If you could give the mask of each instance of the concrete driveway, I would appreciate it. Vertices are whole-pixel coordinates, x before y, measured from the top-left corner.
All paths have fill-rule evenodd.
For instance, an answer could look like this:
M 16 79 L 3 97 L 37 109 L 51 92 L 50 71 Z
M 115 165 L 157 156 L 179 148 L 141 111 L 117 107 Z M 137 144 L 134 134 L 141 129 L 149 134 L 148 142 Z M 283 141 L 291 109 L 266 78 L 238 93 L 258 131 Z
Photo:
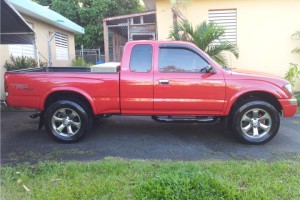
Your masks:
M 229 133 L 224 133 L 223 128 L 221 123 L 209 124 L 174 124 L 158 123 L 154 121 L 149 117 L 130 117 L 114 116 L 108 119 L 102 119 L 95 121 L 92 131 L 79 143 L 71 144 L 65 144 L 57 143 L 45 130 L 37 131 L 38 119 L 33 120 L 28 117 L 32 112 L 24 111 L 19 111 L 5 110 L 1 112 L 1 160 L 2 164 L 9 164 L 27 162 L 35 162 L 43 160 L 77 160 L 81 161 L 90 160 L 97 160 L 106 157 L 118 157 L 132 159 L 183 160 L 216 159 L 275 159 L 283 157 L 292 159 L 294 155 L 300 153 L 300 116 L 289 118 L 281 118 L 281 127 L 277 136 L 269 143 L 262 145 L 247 145 L 239 143 Z

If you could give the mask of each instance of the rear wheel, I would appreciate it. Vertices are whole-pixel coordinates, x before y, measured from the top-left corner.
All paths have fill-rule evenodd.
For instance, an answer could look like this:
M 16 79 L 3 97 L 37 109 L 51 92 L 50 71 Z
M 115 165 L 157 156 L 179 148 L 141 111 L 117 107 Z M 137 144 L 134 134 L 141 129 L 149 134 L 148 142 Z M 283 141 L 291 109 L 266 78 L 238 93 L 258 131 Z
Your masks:
M 265 143 L 271 140 L 277 133 L 279 129 L 280 125 L 280 120 L 278 112 L 272 105 L 266 102 L 262 101 L 251 101 L 240 105 L 236 109 L 233 114 L 232 125 L 233 132 L 236 137 L 243 142 L 250 144 L 260 144 Z
M 57 140 L 61 142 L 74 142 L 78 141 L 83 138 L 91 127 L 91 118 L 89 110 L 85 105 L 85 104 L 79 101 L 65 100 L 59 100 L 52 104 L 47 110 L 45 117 L 45 127 L 49 134 L 53 136 Z

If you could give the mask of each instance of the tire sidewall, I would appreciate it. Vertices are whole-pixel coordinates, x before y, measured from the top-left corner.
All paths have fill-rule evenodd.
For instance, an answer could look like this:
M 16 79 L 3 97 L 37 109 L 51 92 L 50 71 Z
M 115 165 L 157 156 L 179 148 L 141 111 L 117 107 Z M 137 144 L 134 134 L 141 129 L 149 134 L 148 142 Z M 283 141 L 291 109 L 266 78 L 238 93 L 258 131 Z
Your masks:
M 262 101 L 250 101 L 250 102 L 243 104 L 240 108 L 236 110 L 233 120 L 233 131 L 236 137 L 243 142 L 249 144 L 262 144 L 267 142 L 271 140 L 277 133 L 279 129 L 280 125 L 280 119 L 277 110 L 270 104 L 266 102 Z M 257 108 L 265 110 L 270 116 L 272 121 L 272 125 L 271 128 L 267 134 L 262 137 L 257 138 L 253 138 L 246 135 L 243 132 L 240 125 L 242 117 L 246 113 L 250 110 Z
M 89 128 L 89 116 L 88 112 L 81 103 L 82 102 L 78 102 L 67 100 L 59 100 L 52 104 L 47 110 L 45 117 L 45 127 L 49 134 L 57 140 L 57 141 L 67 143 L 77 142 L 78 141 L 84 137 Z M 63 108 L 68 108 L 74 110 L 78 115 L 81 121 L 81 126 L 78 132 L 74 135 L 70 137 L 67 137 L 57 134 L 55 130 L 53 129 L 52 124 L 52 118 L 55 113 L 60 109 L 62 109 Z

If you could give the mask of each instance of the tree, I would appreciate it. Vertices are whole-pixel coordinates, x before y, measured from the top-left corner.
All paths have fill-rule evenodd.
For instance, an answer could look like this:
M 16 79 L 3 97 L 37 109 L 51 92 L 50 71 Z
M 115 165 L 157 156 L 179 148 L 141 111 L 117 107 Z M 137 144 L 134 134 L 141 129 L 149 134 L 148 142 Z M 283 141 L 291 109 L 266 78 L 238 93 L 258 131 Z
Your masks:
M 177 25 L 172 28 L 168 37 L 173 40 L 179 40 L 191 42 L 207 53 L 207 54 L 220 64 L 224 66 L 228 63 L 223 53 L 226 51 L 231 52 L 237 59 L 239 56 L 239 51 L 236 45 L 226 41 L 222 41 L 220 38 L 224 35 L 225 32 L 223 27 L 216 25 L 217 24 L 203 22 L 199 25 L 194 28 L 191 23 L 186 20 L 180 21 Z
M 80 45 L 83 44 L 85 48 L 98 48 L 99 46 L 103 47 L 103 31 L 102 22 L 103 18 L 120 15 L 126 14 L 130 14 L 139 12 L 143 11 L 143 7 L 140 5 L 139 0 L 34 0 L 38 3 L 45 6 L 49 6 L 53 10 L 59 13 L 72 21 L 85 28 L 85 34 L 81 35 L 76 35 L 75 40 L 76 48 L 80 48 Z

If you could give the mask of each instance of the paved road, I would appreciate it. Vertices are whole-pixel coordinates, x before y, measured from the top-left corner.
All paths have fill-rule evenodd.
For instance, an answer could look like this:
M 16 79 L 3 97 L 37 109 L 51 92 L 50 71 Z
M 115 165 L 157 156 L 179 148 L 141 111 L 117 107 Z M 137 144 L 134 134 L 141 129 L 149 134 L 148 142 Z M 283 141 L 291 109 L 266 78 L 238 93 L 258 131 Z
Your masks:
M 103 119 L 95 121 L 92 131 L 81 142 L 73 144 L 62 144 L 55 141 L 43 130 L 37 131 L 38 121 L 27 118 L 31 112 L 17 111 L 2 111 L 1 126 L 1 162 L 4 164 L 22 162 L 36 162 L 42 160 L 97 160 L 106 157 L 118 157 L 131 159 L 188 160 L 211 159 L 274 159 L 282 157 L 293 157 L 293 155 L 300 153 L 300 116 L 287 119 L 283 118 L 279 134 L 270 142 L 264 145 L 245 145 L 238 142 L 232 137 L 228 133 L 224 133 L 221 123 L 209 124 L 167 124 L 154 122 L 150 117 L 127 117 L 115 116 L 108 119 Z

